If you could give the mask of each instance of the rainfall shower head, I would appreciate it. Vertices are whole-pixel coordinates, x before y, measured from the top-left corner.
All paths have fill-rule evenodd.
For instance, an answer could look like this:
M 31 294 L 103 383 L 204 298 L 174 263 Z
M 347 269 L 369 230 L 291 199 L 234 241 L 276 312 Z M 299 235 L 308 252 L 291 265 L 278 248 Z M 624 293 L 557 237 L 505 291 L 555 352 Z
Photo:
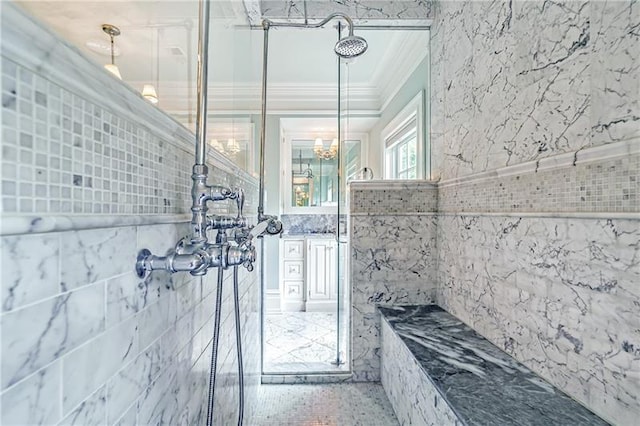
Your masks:
M 359 56 L 364 53 L 368 49 L 368 45 L 365 39 L 359 36 L 354 36 L 351 29 L 348 36 L 341 39 L 337 42 L 334 48 L 335 53 L 342 58 L 348 59 L 349 58 L 353 58 Z

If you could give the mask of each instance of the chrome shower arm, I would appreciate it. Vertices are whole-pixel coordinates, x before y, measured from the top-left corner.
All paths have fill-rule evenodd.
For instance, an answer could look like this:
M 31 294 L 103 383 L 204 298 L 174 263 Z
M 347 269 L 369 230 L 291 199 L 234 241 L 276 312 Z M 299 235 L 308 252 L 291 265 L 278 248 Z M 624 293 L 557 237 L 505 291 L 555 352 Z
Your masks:
M 354 28 L 354 24 L 352 19 L 347 15 L 341 12 L 336 12 L 329 15 L 321 21 L 317 23 L 303 23 L 281 22 L 275 22 L 268 19 L 264 19 L 262 24 L 264 29 L 265 23 L 269 26 L 279 27 L 302 28 L 320 28 L 333 19 L 338 18 L 343 18 L 347 23 L 349 27 L 349 35 L 353 37 Z

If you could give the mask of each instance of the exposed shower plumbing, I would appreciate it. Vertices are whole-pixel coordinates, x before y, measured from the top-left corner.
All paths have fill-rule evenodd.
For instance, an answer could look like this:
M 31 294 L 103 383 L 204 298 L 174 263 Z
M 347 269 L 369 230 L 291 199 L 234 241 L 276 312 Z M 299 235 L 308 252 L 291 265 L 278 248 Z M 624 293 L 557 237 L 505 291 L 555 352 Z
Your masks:
M 265 31 L 268 31 L 270 27 L 312 28 L 320 28 L 330 21 L 336 18 L 341 18 L 345 20 L 349 28 L 349 32 L 347 36 L 340 39 L 334 47 L 334 52 L 340 57 L 344 59 L 354 58 L 363 54 L 368 49 L 368 43 L 363 37 L 354 35 L 354 24 L 352 19 L 347 15 L 341 12 L 337 12 L 329 15 L 318 23 L 310 24 L 305 18 L 305 23 L 280 22 L 276 22 L 266 19 L 262 20 L 262 26 Z
M 149 250 L 144 249 L 140 251 L 136 265 L 136 270 L 139 277 L 143 278 L 153 270 L 165 270 L 171 272 L 187 271 L 196 276 L 205 274 L 209 268 L 216 267 L 226 268 L 230 266 L 242 265 L 251 271 L 256 257 L 255 248 L 248 237 L 244 241 L 235 239 L 231 244 L 225 236 L 227 229 L 234 229 L 247 230 L 247 237 L 250 229 L 247 225 L 247 221 L 243 214 L 243 208 L 245 196 L 243 190 L 230 190 L 229 188 L 213 186 L 200 186 L 198 181 L 194 186 L 196 196 L 194 200 L 192 227 L 192 235 L 184 238 L 177 243 L 174 249 L 164 256 L 153 255 Z M 235 199 L 238 207 L 238 216 L 206 215 L 206 202 L 218 200 Z M 206 230 L 218 230 L 218 236 L 213 244 L 209 242 L 206 235 Z

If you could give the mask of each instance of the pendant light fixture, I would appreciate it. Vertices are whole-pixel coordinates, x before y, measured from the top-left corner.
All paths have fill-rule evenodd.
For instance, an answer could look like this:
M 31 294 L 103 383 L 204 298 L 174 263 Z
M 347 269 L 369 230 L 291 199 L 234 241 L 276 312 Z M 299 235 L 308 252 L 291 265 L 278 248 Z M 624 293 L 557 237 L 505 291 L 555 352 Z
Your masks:
M 158 104 L 158 95 L 156 89 L 153 84 L 144 84 L 143 88 L 141 93 L 144 98 L 154 105 Z M 156 42 L 156 48 L 155 79 L 156 85 L 159 85 L 159 57 L 160 33 L 160 29 L 157 29 L 155 42 Z
M 328 160 L 335 158 L 338 152 L 338 139 L 334 138 L 328 150 L 325 151 L 322 138 L 317 138 L 315 141 L 313 150 L 317 157 L 321 159 Z
M 143 97 L 153 104 L 157 104 L 158 102 L 158 98 L 157 93 L 153 85 L 151 84 L 146 84 L 143 86 L 142 95 Z
M 105 64 L 105 68 L 114 75 L 122 81 L 122 78 L 118 68 L 115 64 L 114 55 L 114 37 L 121 35 L 120 29 L 115 26 L 110 24 L 102 24 L 102 30 L 110 36 L 111 52 L 111 64 Z

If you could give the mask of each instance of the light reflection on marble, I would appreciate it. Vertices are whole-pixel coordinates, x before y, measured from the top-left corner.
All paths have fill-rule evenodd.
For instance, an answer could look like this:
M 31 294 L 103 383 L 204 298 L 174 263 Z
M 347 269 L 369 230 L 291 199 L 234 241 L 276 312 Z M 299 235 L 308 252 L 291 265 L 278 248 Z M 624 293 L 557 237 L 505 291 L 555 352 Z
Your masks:
M 383 317 L 408 348 L 442 395 L 445 402 L 451 406 L 464 424 L 536 425 L 563 425 L 570 424 L 593 425 L 607 425 L 604 421 L 540 378 L 522 364 L 510 357 L 456 318 L 435 305 L 379 308 Z

